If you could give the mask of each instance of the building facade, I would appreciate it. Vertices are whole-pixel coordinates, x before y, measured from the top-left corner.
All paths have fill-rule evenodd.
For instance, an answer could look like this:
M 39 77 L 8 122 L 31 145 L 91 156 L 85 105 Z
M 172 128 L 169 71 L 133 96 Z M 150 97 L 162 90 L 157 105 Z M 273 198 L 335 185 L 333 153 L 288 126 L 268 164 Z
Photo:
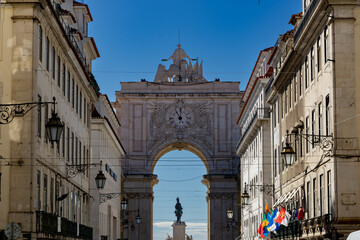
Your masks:
M 4 237 L 4 228 L 11 222 L 19 223 L 23 237 L 29 239 L 47 238 L 47 239 L 63 237 L 70 238 L 92 239 L 92 229 L 90 225 L 90 206 L 91 202 L 89 172 L 82 167 L 90 163 L 90 144 L 91 128 L 90 105 L 98 100 L 98 87 L 91 73 L 91 62 L 99 56 L 94 40 L 87 35 L 87 24 L 93 20 L 86 4 L 70 0 L 43 0 L 23 1 L 1 0 L 0 41 L 0 68 L 1 104 L 39 102 L 50 102 L 56 97 L 56 109 L 50 104 L 40 104 L 22 117 L 16 117 L 11 123 L 1 125 L 1 144 L 0 149 L 2 157 L 0 168 L 1 178 L 0 226 L 1 238 Z M 45 125 L 54 109 L 65 125 L 60 141 L 52 144 L 45 133 Z
M 117 118 L 109 100 L 106 95 L 100 95 L 98 102 L 94 104 L 91 121 L 91 158 L 92 162 L 101 162 L 106 179 L 105 187 L 100 191 L 97 189 L 94 177 L 90 179 L 90 195 L 94 197 L 93 203 L 94 207 L 91 208 L 91 225 L 93 228 L 93 239 L 104 240 L 126 239 L 120 229 L 123 212 L 121 208 L 122 174 L 121 167 L 121 158 L 126 154 L 117 135 L 120 127 L 120 124 Z M 98 168 L 91 168 L 90 172 L 90 176 L 96 176 Z M 100 206 L 98 209 L 96 206 Z
M 242 239 L 252 239 L 258 235 L 257 230 L 263 215 L 265 204 L 271 205 L 272 201 L 273 189 L 272 184 L 271 161 L 271 147 L 269 139 L 270 137 L 270 110 L 269 105 L 265 99 L 265 93 L 267 84 L 272 74 L 272 67 L 267 63 L 272 53 L 273 48 L 268 48 L 260 52 L 258 59 L 255 65 L 242 98 L 244 105 L 239 116 L 237 123 L 241 129 L 240 141 L 237 146 L 237 153 L 240 157 L 240 170 L 241 182 L 240 193 L 247 192 L 250 196 L 249 203 L 241 205 L 241 215 Z
M 295 212 L 288 227 L 282 229 L 276 237 L 290 238 L 294 236 L 309 239 L 317 239 L 321 237 L 332 239 L 341 239 L 360 227 L 359 188 L 359 166 L 357 160 L 359 153 L 358 119 L 356 113 L 359 108 L 357 93 L 359 78 L 356 62 L 360 53 L 356 38 L 359 34 L 358 19 L 359 13 L 357 1 L 342 1 L 304 0 L 303 5 L 303 13 L 293 15 L 290 21 L 294 26 L 294 30 L 288 32 L 280 37 L 271 63 L 274 67 L 274 76 L 267 98 L 272 105 L 272 151 L 277 153 L 272 156 L 275 184 L 275 193 L 274 206 L 284 206 L 290 211 Z M 289 166 L 279 159 L 279 145 L 282 152 L 288 142 L 295 153 L 293 161 Z M 296 214 L 301 207 L 304 211 L 304 219 L 300 219 Z

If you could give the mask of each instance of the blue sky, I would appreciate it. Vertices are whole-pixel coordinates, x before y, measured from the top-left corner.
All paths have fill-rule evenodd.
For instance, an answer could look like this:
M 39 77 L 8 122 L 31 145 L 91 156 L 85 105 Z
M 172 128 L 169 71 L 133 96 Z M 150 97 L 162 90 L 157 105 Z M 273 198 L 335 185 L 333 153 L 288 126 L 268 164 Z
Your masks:
M 181 0 L 84 0 L 89 6 L 94 20 L 89 26 L 89 35 L 95 38 L 101 57 L 93 62 L 93 72 L 101 88 L 101 92 L 107 94 L 111 101 L 115 101 L 115 91 L 120 90 L 120 82 L 137 81 L 144 78 L 148 81 L 153 81 L 158 66 L 163 58 L 170 57 L 179 41 L 179 28 L 180 30 L 180 41 L 187 54 L 192 58 L 199 58 L 204 61 L 203 66 L 205 78 L 209 81 L 219 78 L 223 81 L 234 81 L 241 82 L 240 89 L 244 90 L 260 50 L 273 46 L 277 40 L 278 36 L 292 28 L 288 23 L 291 15 L 301 11 L 301 0 L 261 0 L 259 5 L 259 0 Z M 189 231 L 193 227 L 193 235 L 195 240 L 206 240 L 206 189 L 202 186 L 200 177 L 190 181 L 181 181 L 205 174 L 205 169 L 200 160 L 190 153 L 174 151 L 163 157 L 166 161 L 166 166 L 161 166 L 161 160 L 155 170 L 161 180 L 176 180 L 181 182 L 162 181 L 155 187 L 154 218 L 154 240 L 162 240 L 166 237 L 165 232 L 171 233 L 170 228 L 161 227 L 176 219 L 173 210 L 178 194 L 184 206 L 184 219 L 187 223 Z M 181 167 L 177 164 L 181 159 L 197 161 L 198 166 L 189 168 L 185 166 Z M 186 190 L 179 194 L 172 191 L 175 189 Z

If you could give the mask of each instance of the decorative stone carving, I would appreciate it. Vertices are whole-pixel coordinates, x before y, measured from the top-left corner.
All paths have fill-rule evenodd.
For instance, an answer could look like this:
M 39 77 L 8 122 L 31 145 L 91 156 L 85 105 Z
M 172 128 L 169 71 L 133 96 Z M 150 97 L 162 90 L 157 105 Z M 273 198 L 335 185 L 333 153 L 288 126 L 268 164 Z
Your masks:
M 186 103 L 182 100 L 177 100 L 171 104 L 161 103 L 154 103 L 151 109 L 151 115 L 149 125 L 149 129 L 147 145 L 148 149 L 154 149 L 155 146 L 172 139 L 178 139 L 180 144 L 185 138 L 198 143 L 211 149 L 213 145 L 213 135 L 211 127 L 210 115 L 208 109 L 208 104 L 198 103 Z
M 182 48 L 180 44 L 178 44 L 176 49 L 172 55 L 172 56 L 167 59 L 163 59 L 163 61 L 167 61 L 172 59 L 173 63 L 169 66 L 168 70 L 164 65 L 160 64 L 157 71 L 154 82 L 169 83 L 167 82 L 180 83 L 191 83 L 206 82 L 206 79 L 203 77 L 202 60 L 199 66 L 198 59 L 191 59 L 185 52 Z M 194 67 L 191 62 L 197 60 Z

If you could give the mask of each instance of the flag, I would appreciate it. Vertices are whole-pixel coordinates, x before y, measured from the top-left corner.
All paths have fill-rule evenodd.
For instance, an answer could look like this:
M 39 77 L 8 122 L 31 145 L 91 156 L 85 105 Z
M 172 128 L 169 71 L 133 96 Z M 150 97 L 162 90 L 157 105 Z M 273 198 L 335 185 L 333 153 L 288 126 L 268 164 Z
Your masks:
M 258 229 L 258 233 L 259 233 L 261 238 L 267 237 L 269 234 L 269 230 L 267 228 L 268 223 L 267 218 L 265 213 L 263 216 L 263 218 Z
M 267 204 L 266 202 L 265 204 L 265 214 L 269 213 L 271 216 L 272 213 L 270 209 Z
M 277 227 L 277 223 L 275 223 L 275 219 L 279 214 L 278 210 L 276 208 L 273 212 L 273 213 L 270 218 L 268 226 L 269 231 L 272 232 L 276 231 Z M 280 225 L 279 223 L 278 225 Z
M 283 220 L 285 218 L 286 212 L 285 208 L 281 207 L 281 209 L 278 216 L 275 221 L 275 222 L 280 224 Z
M 260 223 L 258 230 L 258 234 L 259 234 L 261 238 L 262 238 L 266 237 L 263 235 L 263 222 L 266 220 L 265 213 L 262 220 Z
M 286 211 L 285 214 L 285 218 L 282 220 L 281 225 L 283 225 L 287 227 L 289 222 L 290 217 L 292 216 Z

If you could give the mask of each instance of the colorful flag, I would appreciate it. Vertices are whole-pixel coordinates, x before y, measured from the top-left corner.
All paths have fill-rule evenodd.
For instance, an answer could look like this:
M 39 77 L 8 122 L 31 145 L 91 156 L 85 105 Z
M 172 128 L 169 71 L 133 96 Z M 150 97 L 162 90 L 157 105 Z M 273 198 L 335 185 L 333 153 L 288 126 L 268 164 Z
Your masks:
M 265 214 L 269 213 L 271 216 L 272 213 L 270 209 L 267 204 L 266 202 L 265 204 Z
M 266 219 L 265 213 L 262 220 L 260 223 L 258 230 L 258 232 L 261 238 L 262 238 L 266 237 L 263 235 L 263 222 L 267 220 Z
M 286 211 L 285 208 L 281 207 L 280 213 L 279 214 L 275 221 L 275 222 L 280 224 L 282 222 L 286 215 Z
M 272 232 L 276 231 L 277 227 L 276 223 L 274 222 L 275 220 L 275 218 L 278 214 L 279 213 L 277 209 L 275 209 L 273 213 L 270 217 L 270 220 L 267 221 L 269 221 L 268 228 L 270 232 Z M 269 214 L 268 217 L 269 219 Z
M 286 210 L 285 214 L 285 218 L 282 220 L 281 225 L 283 225 L 287 227 L 289 222 L 289 220 L 291 217 L 291 216 Z

